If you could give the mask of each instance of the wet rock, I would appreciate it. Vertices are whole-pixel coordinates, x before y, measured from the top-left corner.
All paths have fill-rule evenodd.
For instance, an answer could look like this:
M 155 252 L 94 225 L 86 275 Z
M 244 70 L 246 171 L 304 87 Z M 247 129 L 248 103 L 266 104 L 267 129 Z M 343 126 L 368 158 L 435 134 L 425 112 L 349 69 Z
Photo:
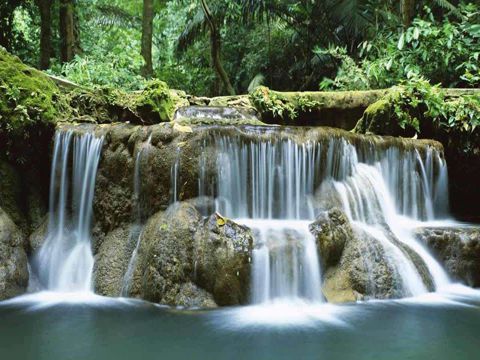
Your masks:
M 136 236 L 134 239 L 130 227 L 120 227 L 107 234 L 103 240 L 95 257 L 94 274 L 94 279 L 95 292 L 101 295 L 114 297 L 120 295 L 122 289 L 124 276 L 126 272 L 133 248 L 136 242 Z
M 28 277 L 27 257 L 24 248 L 24 239 L 23 235 L 4 210 L 0 208 L 0 300 L 7 299 L 21 294 L 25 292 L 28 284 Z
M 336 207 L 331 210 L 320 213 L 315 222 L 310 225 L 310 231 L 315 235 L 323 266 L 326 268 L 338 264 L 343 253 L 346 243 L 354 237 L 353 231 L 346 215 Z
M 35 253 L 43 244 L 46 238 L 48 230 L 48 224 L 49 222 L 48 215 L 46 215 L 38 228 L 30 235 L 29 240 L 29 253 L 30 255 Z
M 335 208 L 320 214 L 315 222 L 311 224 L 310 229 L 316 239 L 319 252 L 324 271 L 323 293 L 329 302 L 349 302 L 371 298 L 381 299 L 396 298 L 404 296 L 403 287 L 400 276 L 389 262 L 385 253 L 385 249 L 379 241 L 359 227 L 351 225 L 346 216 L 341 210 Z
M 165 211 L 161 211 L 151 217 L 147 222 L 140 238 L 140 244 L 128 295 L 168 305 L 193 307 L 197 306 L 236 305 L 246 303 L 249 297 L 250 263 L 253 239 L 249 229 L 215 214 L 204 220 L 191 202 L 176 202 Z M 104 245 L 109 240 L 105 238 Z
M 436 256 L 443 264 L 450 276 L 458 281 L 462 281 L 467 285 L 474 287 L 480 287 L 480 227 L 452 227 L 438 228 L 420 228 L 416 230 L 416 237 L 423 242 L 433 251 Z
M 191 205 L 186 203 L 175 203 L 165 211 L 159 212 L 150 218 L 146 224 L 140 240 L 141 241 L 131 287 L 130 295 L 142 298 L 151 301 L 171 305 L 176 305 L 176 299 L 181 285 L 189 282 L 193 269 L 192 253 L 193 247 L 193 238 L 200 220 L 199 212 Z
M 203 288 L 212 293 L 217 304 L 222 306 L 248 303 L 249 293 L 250 273 L 253 242 L 253 236 L 249 228 L 238 224 L 215 213 L 205 220 L 201 225 L 195 235 L 194 256 L 194 281 Z
M 211 308 L 218 307 L 214 300 L 210 293 L 198 287 L 194 283 L 189 282 L 181 285 L 175 298 L 175 304 L 178 306 L 190 308 Z

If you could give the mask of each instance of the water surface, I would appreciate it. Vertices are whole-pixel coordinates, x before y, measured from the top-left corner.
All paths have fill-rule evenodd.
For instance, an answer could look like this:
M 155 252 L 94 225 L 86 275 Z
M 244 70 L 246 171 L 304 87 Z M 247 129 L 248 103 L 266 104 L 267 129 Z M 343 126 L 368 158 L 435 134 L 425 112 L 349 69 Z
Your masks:
M 59 300 L 56 294 L 46 294 L 40 299 L 25 298 L 0 304 L 0 350 L 2 359 L 106 359 L 346 359 L 437 359 L 473 359 L 478 357 L 480 325 L 480 297 L 476 291 L 464 291 L 446 296 L 431 294 L 418 298 L 399 301 L 377 301 L 339 306 L 324 304 L 315 306 L 299 303 L 295 305 L 278 303 L 267 305 L 206 311 L 198 310 L 182 310 L 156 306 L 146 302 L 94 297 L 80 298 L 73 296 Z

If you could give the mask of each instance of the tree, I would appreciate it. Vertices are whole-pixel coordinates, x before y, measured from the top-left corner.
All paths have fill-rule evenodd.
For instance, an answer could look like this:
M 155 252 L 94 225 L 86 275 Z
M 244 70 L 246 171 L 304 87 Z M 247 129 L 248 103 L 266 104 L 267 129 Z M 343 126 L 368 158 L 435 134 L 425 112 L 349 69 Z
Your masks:
M 40 69 L 46 69 L 49 67 L 52 50 L 52 46 L 51 39 L 52 35 L 51 20 L 51 14 L 52 0 L 37 0 L 37 5 L 39 9 L 41 23 L 40 36 L 40 58 L 39 65 Z
M 153 71 L 152 58 L 152 45 L 153 29 L 154 7 L 154 0 L 143 0 L 142 32 L 141 45 L 141 54 L 145 62 L 145 64 L 142 69 L 142 75 L 148 78 L 152 76 Z
M 62 62 L 68 62 L 72 60 L 78 51 L 78 42 L 76 30 L 76 24 L 75 9 L 74 0 L 60 0 L 59 14 L 60 18 L 59 26 L 60 40 L 61 43 L 60 48 L 60 57 Z
M 13 50 L 12 49 L 14 30 L 13 22 L 14 18 L 14 10 L 22 4 L 22 0 L 8 0 L 6 1 L 0 1 L 0 46 L 4 47 L 9 51 Z
M 210 30 L 211 53 L 212 63 L 214 68 L 218 76 L 222 82 L 228 94 L 235 95 L 235 92 L 231 84 L 227 74 L 224 69 L 222 64 L 220 55 L 221 53 L 221 37 L 216 24 L 215 20 L 212 15 L 205 0 L 201 0 L 201 5 Z
M 414 12 L 415 6 L 415 0 L 401 0 L 400 3 L 400 9 L 402 21 L 404 28 L 408 28 L 410 26 L 413 19 Z

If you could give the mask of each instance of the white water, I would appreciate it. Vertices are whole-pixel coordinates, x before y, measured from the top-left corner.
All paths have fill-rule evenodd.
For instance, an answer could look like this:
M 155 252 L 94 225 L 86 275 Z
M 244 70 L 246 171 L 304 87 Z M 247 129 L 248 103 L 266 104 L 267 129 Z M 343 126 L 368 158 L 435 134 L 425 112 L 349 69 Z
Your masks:
M 91 234 L 92 206 L 96 176 L 103 140 L 89 133 L 75 135 L 70 131 L 56 133 L 51 173 L 49 223 L 47 237 L 34 260 L 41 286 L 48 290 L 61 291 L 83 291 L 87 292 L 92 290 L 93 257 L 91 249 Z
M 422 159 L 417 150 L 412 150 L 401 152 L 397 149 L 391 148 L 386 151 L 383 159 L 370 165 L 362 163 L 355 164 L 352 174 L 343 181 L 335 183 L 335 187 L 341 197 L 343 208 L 351 221 L 356 223 L 382 244 L 390 263 L 395 266 L 403 284 L 404 292 L 403 296 L 414 296 L 427 292 L 422 279 L 410 257 L 396 245 L 394 241 L 399 241 L 407 246 L 420 256 L 427 267 L 436 289 L 449 284 L 448 277 L 440 265 L 414 237 L 412 233 L 414 220 L 434 220 L 437 212 L 446 213 L 448 205 L 438 194 L 448 193 L 443 175 L 446 171 L 445 163 L 433 149 L 429 148 L 426 152 L 426 160 Z M 434 169 L 435 164 L 440 175 L 436 179 Z
M 216 211 L 252 228 L 255 235 L 252 274 L 252 302 L 256 304 L 283 301 L 295 302 L 300 299 L 312 302 L 321 302 L 321 279 L 319 262 L 314 240 L 308 230 L 308 224 L 315 220 L 316 202 L 332 195 L 317 191 L 325 181 L 332 183 L 342 206 L 355 227 L 367 233 L 381 245 L 384 257 L 396 275 L 404 297 L 427 293 L 427 287 L 408 251 L 407 247 L 421 258 L 429 272 L 436 290 L 449 283 L 446 273 L 438 263 L 413 236 L 413 228 L 423 221 L 433 221 L 448 215 L 448 191 L 446 163 L 434 147 L 426 146 L 420 151 L 408 144 L 391 145 L 363 142 L 351 144 L 347 138 L 319 136 L 317 141 L 311 137 L 297 139 L 296 135 L 280 131 L 256 131 L 244 130 L 244 135 L 216 134 L 212 136 L 217 153 L 217 181 L 213 190 L 205 174 L 206 157 L 200 158 L 199 195 L 214 195 Z
M 218 150 L 217 169 L 219 180 L 217 184 L 216 210 L 224 215 L 237 219 L 237 222 L 245 224 L 253 230 L 255 239 L 253 258 L 252 291 L 252 302 L 256 304 L 271 303 L 276 300 L 293 302 L 302 299 L 309 302 L 322 302 L 322 297 L 320 288 L 321 280 L 320 267 L 314 239 L 307 227 L 314 217 L 311 195 L 314 189 L 315 163 L 320 152 L 315 143 L 296 144 L 292 140 L 280 141 L 273 143 L 238 142 L 228 137 L 218 137 L 215 145 Z M 200 192 L 206 180 L 200 179 Z M 201 167 L 205 160 L 201 158 Z M 201 177 L 204 172 L 200 170 Z

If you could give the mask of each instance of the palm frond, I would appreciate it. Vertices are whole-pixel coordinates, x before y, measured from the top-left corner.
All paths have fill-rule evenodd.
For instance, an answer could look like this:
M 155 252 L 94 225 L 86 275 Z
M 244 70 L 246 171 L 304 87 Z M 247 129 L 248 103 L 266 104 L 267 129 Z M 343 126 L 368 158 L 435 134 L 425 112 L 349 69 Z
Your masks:
M 178 38 L 176 44 L 176 51 L 180 53 L 184 52 L 190 46 L 196 41 L 204 34 L 206 33 L 208 26 L 207 19 L 201 7 L 198 8 L 193 17 L 189 20 L 184 29 Z M 222 23 L 225 17 L 225 10 L 223 6 L 222 2 L 212 2 L 210 5 L 210 10 L 212 14 L 218 24 Z
M 207 25 L 206 19 L 204 13 L 200 8 L 198 10 L 190 21 L 187 23 L 185 28 L 177 39 L 176 50 L 181 53 L 185 51 L 191 45 L 205 32 Z
M 119 7 L 114 5 L 101 4 L 96 6 L 96 8 L 99 12 L 99 16 L 94 20 L 98 25 L 109 27 L 115 26 L 119 26 L 131 28 L 138 28 L 141 24 L 141 17 L 131 14 L 123 9 Z

